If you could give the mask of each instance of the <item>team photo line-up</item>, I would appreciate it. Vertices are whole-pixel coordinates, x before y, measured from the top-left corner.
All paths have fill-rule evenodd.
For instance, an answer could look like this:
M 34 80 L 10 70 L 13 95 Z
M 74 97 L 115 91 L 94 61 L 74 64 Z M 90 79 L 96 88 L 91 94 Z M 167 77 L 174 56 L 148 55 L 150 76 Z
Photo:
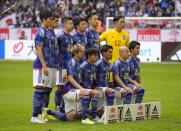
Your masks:
M 54 120 L 57 119 L 63 121 L 71 121 L 75 119 L 81 119 L 82 124 L 93 124 L 99 121 L 104 112 L 104 106 L 127 104 L 141 103 L 144 95 L 145 90 L 141 84 L 140 73 L 140 60 L 137 56 L 140 50 L 140 43 L 136 41 L 130 42 L 129 34 L 124 30 L 125 24 L 125 18 L 122 16 L 115 16 L 113 20 L 115 27 L 102 33 L 101 35 L 97 32 L 98 22 L 98 17 L 95 13 L 91 13 L 86 20 L 82 18 L 74 20 L 68 16 L 61 19 L 63 30 L 59 36 L 56 36 L 54 30 L 58 25 L 58 19 L 57 15 L 47 11 L 40 12 L 41 26 L 38 30 L 35 37 L 35 44 L 37 57 L 34 62 L 33 67 L 33 87 L 34 89 L 32 105 L 33 109 L 32 113 L 31 122 L 40 123 L 46 123 L 50 119 Z M 55 110 L 48 109 L 50 94 L 53 88 L 55 89 L 54 100 L 55 106 Z M 106 45 L 100 45 L 100 41 L 106 41 Z M 72 35 L 71 33 L 74 29 L 75 26 L 75 33 Z M 87 24 L 90 26 L 87 28 Z

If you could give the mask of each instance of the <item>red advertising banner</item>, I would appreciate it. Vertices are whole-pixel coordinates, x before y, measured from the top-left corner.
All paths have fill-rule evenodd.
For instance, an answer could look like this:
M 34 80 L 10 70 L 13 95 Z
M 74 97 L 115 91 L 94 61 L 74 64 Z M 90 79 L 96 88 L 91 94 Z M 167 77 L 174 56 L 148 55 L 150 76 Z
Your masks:
M 31 31 L 31 40 L 34 40 L 35 39 L 36 31 L 37 33 L 37 28 L 32 28 Z
M 0 31 L 0 40 L 8 40 L 9 38 L 9 29 L 3 28 L 1 28 Z
M 137 40 L 140 41 L 161 41 L 161 35 L 160 30 L 137 30 Z

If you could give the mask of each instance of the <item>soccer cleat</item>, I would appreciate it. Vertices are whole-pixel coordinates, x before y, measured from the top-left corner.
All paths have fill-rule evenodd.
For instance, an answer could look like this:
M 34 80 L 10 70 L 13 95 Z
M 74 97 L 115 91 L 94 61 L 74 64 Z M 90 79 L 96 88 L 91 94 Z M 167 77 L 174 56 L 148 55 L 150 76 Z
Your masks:
M 41 115 L 43 120 L 47 118 L 48 114 L 47 115 L 48 108 L 43 108 L 42 110 L 42 114 Z
M 94 122 L 90 120 L 88 118 L 84 120 L 82 118 L 82 124 L 94 124 Z
M 48 122 L 48 119 L 43 117 L 42 114 L 39 114 L 38 117 L 39 118 L 45 122 Z
M 32 117 L 30 121 L 36 123 L 47 123 L 41 119 L 42 118 L 36 117 Z
M 47 118 L 49 120 L 57 120 L 55 119 L 57 118 L 52 115 L 47 115 L 46 119 Z
M 95 116 L 97 117 L 93 118 L 93 121 L 98 122 L 100 121 L 100 117 L 99 116 Z

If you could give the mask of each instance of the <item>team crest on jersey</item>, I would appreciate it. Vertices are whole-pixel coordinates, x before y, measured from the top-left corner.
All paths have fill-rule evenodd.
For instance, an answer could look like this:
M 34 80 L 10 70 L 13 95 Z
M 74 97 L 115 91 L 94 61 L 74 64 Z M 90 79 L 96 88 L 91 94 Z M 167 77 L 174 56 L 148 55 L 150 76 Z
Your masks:
M 99 46 L 99 40 L 96 40 L 95 43 L 96 46 Z
M 124 79 L 128 79 L 129 75 L 129 73 L 127 72 L 125 73 L 124 74 Z
M 55 47 L 58 47 L 58 42 L 59 41 L 55 40 Z
M 126 40 L 126 36 L 122 36 L 122 39 L 125 40 Z
M 68 52 L 72 52 L 73 45 L 71 44 L 69 44 L 68 47 L 67 51 L 68 49 Z

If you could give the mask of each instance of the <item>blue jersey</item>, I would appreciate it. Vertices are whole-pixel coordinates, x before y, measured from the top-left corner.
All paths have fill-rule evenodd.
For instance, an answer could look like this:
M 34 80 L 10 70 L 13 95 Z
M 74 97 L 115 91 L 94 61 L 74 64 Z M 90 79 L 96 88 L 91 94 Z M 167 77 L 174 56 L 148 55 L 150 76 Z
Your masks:
M 59 52 L 60 52 L 59 55 L 60 67 L 64 68 L 68 67 L 67 66 L 68 61 L 72 58 L 72 55 L 71 50 L 73 46 L 73 37 L 71 35 L 67 34 L 64 32 L 63 31 L 63 35 L 62 33 L 58 38 Z
M 140 83 L 139 79 L 140 69 L 140 60 L 141 59 L 137 58 L 130 57 L 128 61 L 130 68 L 130 73 L 129 74 L 131 78 L 132 79 L 138 82 L 139 83 Z
M 113 79 L 115 75 L 118 75 L 119 77 L 125 85 L 128 85 L 128 81 L 129 73 L 130 69 L 129 68 L 128 62 L 125 62 L 125 63 L 120 60 L 116 60 L 114 64 L 113 65 L 112 69 L 113 75 Z M 120 86 L 114 79 L 114 85 L 115 87 L 119 87 Z
M 68 77 L 70 75 L 74 77 L 72 78 L 74 78 L 76 82 L 80 84 L 80 62 L 73 58 L 72 58 L 68 61 L 67 72 Z M 62 90 L 63 95 L 64 94 L 68 92 L 70 90 L 75 88 L 69 81 L 64 87 Z
M 96 49 L 100 50 L 100 44 L 99 33 L 96 31 L 89 29 L 87 29 L 87 31 L 85 33 L 87 37 L 87 42 L 86 49 L 91 48 L 98 48 Z
M 95 65 L 93 64 L 91 64 L 86 61 L 85 61 L 80 65 L 81 73 L 81 84 L 84 88 L 89 89 L 93 89 L 94 87 L 93 82 L 94 84 L 95 69 Z
M 73 35 L 73 43 L 76 44 L 80 44 L 84 46 L 85 48 L 87 44 L 87 37 L 85 33 L 82 35 L 77 32 Z
M 42 50 L 45 62 L 47 66 L 47 67 L 52 68 L 57 68 L 58 66 L 58 52 L 57 39 L 55 34 L 54 31 L 40 27 L 37 32 L 35 38 L 35 48 L 38 45 L 43 46 Z M 42 65 L 38 56 L 37 57 L 36 59 L 35 59 L 33 67 L 36 68 L 42 68 Z
M 96 77 L 95 86 L 98 87 L 109 87 L 109 77 L 111 69 L 111 67 L 110 63 L 106 62 L 102 59 L 98 60 L 95 64 L 96 68 Z

